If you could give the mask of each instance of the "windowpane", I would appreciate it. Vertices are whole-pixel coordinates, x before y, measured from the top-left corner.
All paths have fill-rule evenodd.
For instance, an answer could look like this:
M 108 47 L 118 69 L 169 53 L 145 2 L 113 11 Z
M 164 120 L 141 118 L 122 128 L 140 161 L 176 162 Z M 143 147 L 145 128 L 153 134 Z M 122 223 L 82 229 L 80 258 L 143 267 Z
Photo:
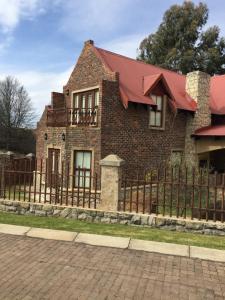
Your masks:
M 85 106 L 85 102 L 86 98 L 84 94 L 82 97 L 82 107 L 84 110 Z
M 82 168 L 83 166 L 83 152 L 79 151 L 77 152 L 76 153 L 76 163 L 75 161 L 76 168 Z
M 99 93 L 98 89 L 95 93 L 95 106 L 98 106 L 99 104 Z
M 162 108 L 162 97 L 161 96 L 157 96 L 157 110 L 160 110 L 161 112 Z
M 74 94 L 73 97 L 73 106 L 74 108 L 78 108 L 79 106 L 78 102 L 79 98 L 78 94 Z
M 155 126 L 161 126 L 161 112 L 156 112 L 156 117 Z
M 91 152 L 83 152 L 83 168 L 90 169 L 91 169 Z
M 150 110 L 150 126 L 155 127 L 161 127 L 163 123 L 163 102 L 163 96 L 161 96 L 151 95 L 151 97 L 155 102 L 157 106 L 155 110 L 154 111 L 151 107 Z
M 155 95 L 151 95 L 152 100 L 156 103 L 157 101 L 157 96 Z
M 90 179 L 91 181 L 90 175 L 90 171 L 85 171 L 87 172 L 81 171 L 76 171 L 75 174 L 75 186 L 85 187 L 89 187 L 90 185 Z M 85 181 L 84 178 L 84 173 L 85 175 Z M 79 181 L 79 185 L 78 183 Z
M 76 151 L 76 162 L 75 164 L 76 168 L 82 168 L 91 169 L 91 152 L 87 151 Z
M 88 108 L 91 109 L 92 107 L 92 94 L 89 94 L 88 97 Z
M 155 113 L 156 115 L 155 111 L 151 110 L 150 113 L 150 126 L 155 126 Z

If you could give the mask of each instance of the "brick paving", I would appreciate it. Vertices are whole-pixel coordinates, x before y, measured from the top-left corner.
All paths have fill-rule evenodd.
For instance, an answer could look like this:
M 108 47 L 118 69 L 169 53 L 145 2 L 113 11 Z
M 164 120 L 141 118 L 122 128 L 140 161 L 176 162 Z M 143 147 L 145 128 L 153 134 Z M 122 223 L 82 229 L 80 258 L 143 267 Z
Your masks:
M 225 299 L 225 263 L 212 262 L 175 256 L 171 256 L 132 250 L 100 247 L 68 242 L 38 239 L 12 235 L 0 234 L 0 299 L 9 300 L 22 299 L 26 300 L 37 299 L 86 299 L 90 300 L 113 299 L 192 299 Z

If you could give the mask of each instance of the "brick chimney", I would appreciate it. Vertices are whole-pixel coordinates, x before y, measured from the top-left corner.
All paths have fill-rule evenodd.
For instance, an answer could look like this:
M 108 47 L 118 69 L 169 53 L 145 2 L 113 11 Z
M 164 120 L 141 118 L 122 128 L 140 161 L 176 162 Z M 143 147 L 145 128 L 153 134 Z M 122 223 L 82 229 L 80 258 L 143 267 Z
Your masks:
M 84 45 L 94 45 L 94 41 L 92 40 L 88 40 L 84 42 Z
M 190 113 L 187 117 L 186 129 L 185 144 L 185 159 L 186 163 L 196 165 L 198 164 L 198 157 L 195 148 L 195 140 L 191 136 L 195 131 L 197 129 L 207 126 L 211 125 L 211 114 L 209 104 L 210 75 L 200 71 L 193 71 L 195 72 L 188 73 L 186 77 L 186 91 L 192 99 L 196 100 L 197 106 L 197 110 L 192 116 Z

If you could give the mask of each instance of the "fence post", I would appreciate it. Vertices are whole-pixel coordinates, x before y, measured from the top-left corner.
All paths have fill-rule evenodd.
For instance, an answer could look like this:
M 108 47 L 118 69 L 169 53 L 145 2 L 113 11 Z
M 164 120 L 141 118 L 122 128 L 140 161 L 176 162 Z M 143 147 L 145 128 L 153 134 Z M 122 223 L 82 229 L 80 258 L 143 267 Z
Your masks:
M 100 161 L 101 169 L 101 203 L 100 208 L 104 210 L 115 211 L 119 210 L 118 209 L 118 203 L 121 191 L 121 187 L 122 165 L 126 162 L 120 158 L 116 155 L 111 154 L 113 155 L 109 155 Z
M 35 193 L 39 193 L 39 191 L 41 187 L 41 176 L 40 171 L 39 171 L 35 169 L 33 172 L 33 186 Z
M 2 163 L 0 163 L 0 198 L 5 198 L 5 170 L 4 166 L 5 168 L 4 162 Z

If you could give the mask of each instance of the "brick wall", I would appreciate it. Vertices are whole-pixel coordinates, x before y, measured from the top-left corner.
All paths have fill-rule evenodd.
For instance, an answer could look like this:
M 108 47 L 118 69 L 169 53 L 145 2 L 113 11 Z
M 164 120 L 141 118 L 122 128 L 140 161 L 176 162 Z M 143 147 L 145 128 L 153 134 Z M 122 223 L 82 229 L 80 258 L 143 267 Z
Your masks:
M 169 158 L 173 149 L 179 150 L 184 150 L 184 145 L 186 118 L 186 114 L 183 112 L 173 113 L 168 104 L 167 103 L 166 110 L 165 130 L 161 130 L 151 129 L 149 126 L 149 111 L 147 106 L 130 103 L 127 110 L 123 107 L 119 97 L 118 83 L 104 81 L 103 86 L 102 128 L 102 138 L 101 142 L 102 146 L 102 158 L 112 153 L 116 154 L 126 161 L 125 169 L 130 175 L 137 170 L 149 169 L 149 168 L 158 166 L 166 162 Z
M 79 149 L 92 151 L 94 160 L 93 163 L 93 169 L 98 173 L 100 172 L 99 161 L 101 158 L 101 118 L 102 96 L 102 79 L 115 80 L 116 76 L 115 73 L 111 72 L 104 67 L 100 59 L 96 55 L 92 49 L 92 41 L 87 41 L 85 45 L 74 69 L 67 83 L 63 88 L 63 94 L 59 93 L 53 93 L 53 103 L 61 103 L 65 98 L 65 102 L 68 109 L 71 107 L 72 92 L 76 90 L 87 89 L 95 86 L 99 86 L 99 97 L 98 122 L 98 127 L 46 127 L 46 109 L 37 127 L 37 158 L 47 157 L 47 148 L 50 147 L 61 148 L 61 159 L 66 160 L 71 162 L 71 173 L 72 169 L 73 151 Z M 62 141 L 61 136 L 64 131 L 66 138 L 65 142 Z M 47 141 L 44 140 L 44 134 L 47 133 L 48 137 Z
M 100 97 L 99 101 L 98 120 L 98 127 L 64 127 L 47 128 L 45 124 L 46 116 L 46 111 L 38 125 L 37 142 L 37 157 L 42 157 L 47 155 L 47 147 L 53 146 L 61 148 L 62 159 L 72 161 L 73 150 L 79 149 L 86 150 L 92 150 L 94 159 L 93 165 L 95 172 L 100 173 L 99 160 L 110 154 L 116 154 L 126 161 L 125 169 L 127 173 L 131 174 L 138 169 L 141 171 L 164 164 L 170 157 L 172 150 L 186 150 L 186 155 L 188 152 L 188 143 L 191 133 L 196 126 L 204 126 L 205 122 L 205 115 L 208 119 L 208 113 L 200 104 L 199 109 L 204 110 L 203 114 L 197 113 L 194 119 L 189 113 L 181 111 L 174 112 L 167 102 L 166 110 L 165 130 L 158 130 L 149 128 L 149 108 L 145 105 L 129 103 L 128 109 L 124 108 L 121 101 L 119 91 L 119 78 L 118 74 L 109 71 L 103 64 L 93 49 L 91 41 L 86 42 L 76 65 L 67 83 L 63 89 L 63 94 L 59 94 L 60 100 L 65 99 L 66 107 L 71 107 L 72 92 L 76 90 L 87 89 L 92 87 L 99 86 Z M 205 86 L 205 80 L 198 86 L 198 90 L 193 92 L 193 86 L 189 90 L 191 97 L 195 92 L 200 102 L 205 95 L 197 95 Z M 66 140 L 62 141 L 61 136 L 63 132 L 66 134 Z M 44 142 L 44 135 L 45 131 L 48 135 L 48 140 Z M 193 78 L 189 82 L 196 81 Z
M 52 93 L 51 101 L 52 105 L 52 108 L 56 109 L 65 107 L 65 98 L 63 93 L 53 92 Z

